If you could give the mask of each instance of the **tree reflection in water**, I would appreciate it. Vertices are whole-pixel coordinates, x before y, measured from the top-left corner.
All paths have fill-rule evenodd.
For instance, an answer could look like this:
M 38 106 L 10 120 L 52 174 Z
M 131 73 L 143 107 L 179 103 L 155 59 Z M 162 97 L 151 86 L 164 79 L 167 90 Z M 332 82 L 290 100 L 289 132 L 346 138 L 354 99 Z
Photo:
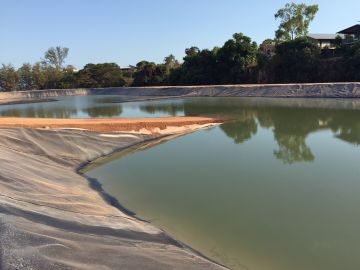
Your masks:
M 257 112 L 258 121 L 260 122 L 265 119 L 267 121 L 261 126 L 270 126 L 273 130 L 274 138 L 280 148 L 273 152 L 274 156 L 287 164 L 292 164 L 296 162 L 310 162 L 315 160 L 315 157 L 310 148 L 306 143 L 306 138 L 310 133 L 324 128 L 321 124 L 328 118 L 327 114 L 323 110 L 317 109 L 289 108 L 278 107 L 272 108 L 258 109 Z M 273 123 L 269 125 L 270 122 Z
M 315 156 L 306 142 L 307 137 L 312 133 L 321 130 L 331 130 L 336 138 L 356 145 L 360 145 L 360 110 L 350 109 L 335 109 L 339 100 L 330 101 L 331 108 L 305 108 L 306 100 L 298 100 L 295 106 L 273 105 L 267 101 L 265 105 L 260 103 L 252 102 L 251 99 L 228 98 L 220 99 L 207 99 L 191 100 L 184 103 L 184 107 L 185 115 L 208 115 L 233 119 L 233 121 L 224 124 L 220 127 L 223 132 L 237 144 L 240 144 L 251 139 L 258 131 L 258 125 L 266 129 L 272 129 L 274 136 L 279 148 L 273 151 L 274 156 L 278 159 L 287 164 L 292 164 L 298 162 L 311 162 L 315 160 Z
M 347 110 L 348 111 L 343 111 L 334 115 L 332 119 L 328 123 L 329 128 L 333 131 L 336 137 L 349 143 L 356 145 L 360 145 L 360 112 Z
M 97 117 L 108 117 L 119 116 L 122 114 L 123 110 L 121 105 L 119 104 L 115 104 L 117 105 L 110 105 L 90 107 L 88 108 L 82 109 L 82 112 L 86 113 L 90 117 L 96 118 Z
M 360 102 L 355 100 L 317 99 L 279 99 L 222 97 L 210 98 L 193 97 L 173 100 L 150 101 L 137 104 L 136 108 L 147 114 L 154 114 L 161 113 L 172 116 L 184 115 L 189 116 L 210 116 L 232 119 L 219 127 L 222 131 L 237 144 L 241 144 L 252 139 L 261 129 L 271 129 L 279 149 L 274 149 L 273 154 L 276 158 L 287 164 L 292 164 L 298 162 L 311 162 L 315 160 L 315 156 L 306 142 L 309 135 L 320 130 L 328 130 L 333 133 L 334 137 L 351 144 L 360 145 Z M 117 103 L 126 100 L 122 97 L 108 97 L 86 100 L 78 99 L 65 99 L 61 102 L 47 104 L 8 106 L 0 108 L 0 116 L 36 117 L 51 118 L 67 118 L 79 116 L 79 112 L 85 113 L 90 117 L 111 117 L 120 116 L 123 112 L 123 107 Z
M 184 104 L 182 103 L 158 104 L 154 103 L 156 104 L 150 104 L 140 105 L 139 108 L 142 111 L 151 114 L 164 113 L 170 116 L 176 116 L 183 112 L 184 110 Z
M 274 156 L 279 159 L 283 161 L 284 163 L 291 164 L 295 162 L 308 161 L 314 161 L 315 158 L 311 150 L 306 144 L 305 137 L 290 135 L 286 135 L 276 136 L 280 134 L 275 134 L 275 138 L 279 146 L 279 150 L 274 150 Z
M 248 119 L 241 121 L 235 121 L 230 123 L 226 123 L 220 126 L 220 127 L 228 137 L 232 138 L 236 144 L 240 144 L 252 138 L 252 136 L 256 134 L 257 132 L 257 124 L 254 117 L 253 119 Z
M 25 108 L 12 108 L 0 111 L 0 116 L 5 117 L 7 116 L 12 117 L 23 117 L 44 118 L 70 118 L 75 115 L 77 114 L 77 109 L 66 107 L 54 107 L 50 110 L 46 107 L 27 107 Z

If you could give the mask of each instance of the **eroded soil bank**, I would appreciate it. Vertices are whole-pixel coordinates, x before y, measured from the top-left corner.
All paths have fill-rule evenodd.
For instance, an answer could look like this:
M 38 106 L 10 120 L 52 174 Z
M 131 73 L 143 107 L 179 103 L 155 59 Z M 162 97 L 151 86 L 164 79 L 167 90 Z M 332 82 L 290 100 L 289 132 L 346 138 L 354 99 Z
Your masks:
M 11 127 L 0 127 L 0 269 L 144 269 L 225 269 L 204 258 L 170 237 L 164 232 L 150 224 L 128 215 L 108 203 L 102 194 L 92 188 L 87 179 L 76 172 L 81 165 L 97 158 L 134 145 L 166 136 L 166 134 L 150 135 L 118 133 L 102 133 L 84 130 L 15 128 Z
M 221 123 L 222 119 L 217 119 L 206 117 L 185 117 L 135 118 L 99 118 L 77 119 L 32 118 L 8 117 L 0 117 L 0 127 L 12 127 L 54 129 L 71 129 L 82 129 L 100 132 L 115 132 L 119 131 L 146 134 L 166 134 L 180 132 L 186 132 L 200 128 L 204 125 L 211 125 L 215 123 Z

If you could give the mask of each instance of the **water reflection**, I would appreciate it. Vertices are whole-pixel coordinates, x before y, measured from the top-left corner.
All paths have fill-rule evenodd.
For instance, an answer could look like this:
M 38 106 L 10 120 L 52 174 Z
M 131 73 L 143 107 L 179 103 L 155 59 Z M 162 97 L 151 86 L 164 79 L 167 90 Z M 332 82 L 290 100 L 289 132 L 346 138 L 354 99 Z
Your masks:
M 285 99 L 282 104 L 277 100 L 278 105 L 274 106 L 267 100 L 261 100 L 255 101 L 250 99 L 232 98 L 208 99 L 205 103 L 203 99 L 185 101 L 184 106 L 185 115 L 205 115 L 230 118 L 234 120 L 221 126 L 222 131 L 237 144 L 243 143 L 251 139 L 258 132 L 258 124 L 263 128 L 272 130 L 274 138 L 279 147 L 273 151 L 274 156 L 278 159 L 287 164 L 292 164 L 296 162 L 311 162 L 315 160 L 315 156 L 306 141 L 310 134 L 321 130 L 331 130 L 335 137 L 352 144 L 357 145 L 360 143 L 360 111 L 355 109 L 336 109 L 338 102 L 343 108 L 346 101 L 333 100 L 333 102 L 328 101 L 323 108 L 305 108 L 306 100 L 297 100 L 295 107 L 283 106 L 288 102 Z
M 336 137 L 349 143 L 356 145 L 360 145 L 360 120 L 359 122 L 360 113 L 356 111 L 342 111 L 342 113 L 337 114 L 333 116 L 333 118 L 326 122 L 327 126 L 334 132 Z
M 93 118 L 100 117 L 110 117 L 119 116 L 121 115 L 123 110 L 121 105 L 116 105 L 114 106 L 99 106 L 82 109 L 82 112 L 86 113 L 88 116 Z
M 58 118 L 69 118 L 124 117 L 155 117 L 176 116 L 183 115 L 183 100 L 152 100 L 147 101 L 143 99 L 154 97 L 142 97 L 130 96 L 126 97 L 122 96 L 112 96 L 114 95 L 104 96 L 86 96 L 64 97 L 55 102 L 49 102 L 22 104 L 16 104 L 0 106 L 0 116 L 31 117 Z
M 360 225 L 360 181 L 358 181 L 360 152 L 357 146 L 360 141 L 360 105 L 353 100 L 348 101 L 326 100 L 295 100 L 227 98 L 183 98 L 181 105 L 164 106 L 171 101 L 140 105 L 152 105 L 148 111 L 165 111 L 188 115 L 204 115 L 226 117 L 234 120 L 218 127 L 194 133 L 144 151 L 137 152 L 93 169 L 89 175 L 100 180 L 105 190 L 117 198 L 123 205 L 143 218 L 151 220 L 176 237 L 210 257 L 234 269 L 321 270 L 359 270 L 360 260 L 356 254 L 360 240 L 358 229 Z
M 291 164 L 295 162 L 308 161 L 314 161 L 315 158 L 310 148 L 306 145 L 305 138 L 300 136 L 296 136 L 287 134 L 282 135 L 278 134 L 275 134 L 275 138 L 279 146 L 279 150 L 274 150 L 274 156 L 279 159 L 283 161 L 284 163 Z
M 352 127 L 341 127 L 337 130 L 337 134 L 336 137 L 347 142 L 351 143 L 355 145 L 359 145 L 360 143 L 360 125 L 359 123 Z
M 324 127 L 321 125 L 324 113 L 316 109 L 286 108 L 270 108 L 265 110 L 258 110 L 258 120 L 262 127 L 272 128 L 275 141 L 277 142 L 279 149 L 273 151 L 275 157 L 287 164 L 291 164 L 297 162 L 309 162 L 314 161 L 315 157 L 310 148 L 306 143 L 306 139 L 311 132 L 314 132 Z M 265 118 L 265 122 L 263 125 L 262 122 Z
M 162 103 L 158 104 L 154 103 L 156 104 L 148 104 L 140 105 L 139 108 L 142 111 L 150 114 L 165 113 L 171 116 L 178 116 L 179 114 L 184 112 L 184 104 L 182 103 L 178 103 L 160 104 Z
M 256 134 L 257 132 L 257 124 L 254 118 L 250 118 L 252 119 L 247 119 L 240 121 L 235 121 L 221 125 L 220 127 L 228 137 L 233 139 L 236 144 L 239 144 L 244 142 L 252 138 L 252 136 Z
M 27 107 L 25 108 L 13 108 L 5 110 L 0 111 L 0 115 L 4 117 L 23 117 L 44 118 L 70 118 L 76 115 L 77 113 L 77 109 L 73 108 L 59 107 L 54 107 L 50 110 L 44 107 Z
M 360 100 L 312 99 L 272 99 L 250 98 L 195 98 L 174 99 L 128 102 L 138 97 L 110 96 L 86 96 L 84 97 L 65 97 L 56 102 L 48 102 L 33 104 L 24 104 L 0 106 L 0 116 L 56 118 L 116 117 L 143 117 L 154 116 L 158 117 L 169 116 L 212 116 L 229 118 L 233 121 L 223 124 L 220 128 L 228 138 L 232 139 L 235 144 L 241 144 L 250 140 L 262 129 L 271 130 L 278 147 L 273 150 L 273 155 L 278 159 L 287 164 L 291 164 L 299 162 L 312 162 L 316 159 L 313 151 L 307 144 L 307 140 L 310 134 L 323 130 L 330 130 L 336 138 L 354 145 L 360 145 Z
M 108 96 L 104 97 L 101 97 L 94 100 L 93 99 L 94 104 L 105 103 L 103 104 L 110 103 L 110 104 L 117 103 L 121 103 L 126 102 L 132 99 L 134 99 L 137 97 L 128 97 L 128 98 L 120 96 Z

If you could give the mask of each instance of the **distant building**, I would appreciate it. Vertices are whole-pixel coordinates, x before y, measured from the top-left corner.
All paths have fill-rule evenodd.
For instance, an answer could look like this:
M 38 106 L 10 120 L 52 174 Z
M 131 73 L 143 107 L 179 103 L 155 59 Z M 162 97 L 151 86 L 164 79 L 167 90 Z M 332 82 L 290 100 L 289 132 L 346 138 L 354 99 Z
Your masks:
M 66 71 L 68 72 L 72 71 L 71 72 L 75 73 L 79 72 L 79 69 L 78 69 L 72 65 L 67 65 L 65 68 Z
M 351 44 L 355 42 L 360 41 L 360 24 L 357 24 L 345 29 L 338 32 L 339 34 L 343 34 L 345 36 L 344 39 L 344 44 Z
M 332 49 L 336 48 L 336 39 L 339 35 L 342 39 L 342 44 L 346 45 L 351 44 L 355 42 L 360 41 L 360 24 L 357 24 L 350 27 L 340 31 L 336 34 L 309 34 L 308 37 L 317 42 L 320 48 L 322 49 L 329 48 L 327 49 Z
M 343 40 L 345 36 L 344 35 L 339 33 L 340 34 L 310 34 L 307 36 L 317 42 L 320 48 L 323 49 L 327 48 L 329 49 L 333 49 L 336 47 L 336 43 L 335 41 L 338 35 L 339 36 L 340 36 Z
M 136 66 L 128 65 L 130 66 L 125 67 L 121 67 L 121 70 L 125 72 L 132 72 L 136 71 Z

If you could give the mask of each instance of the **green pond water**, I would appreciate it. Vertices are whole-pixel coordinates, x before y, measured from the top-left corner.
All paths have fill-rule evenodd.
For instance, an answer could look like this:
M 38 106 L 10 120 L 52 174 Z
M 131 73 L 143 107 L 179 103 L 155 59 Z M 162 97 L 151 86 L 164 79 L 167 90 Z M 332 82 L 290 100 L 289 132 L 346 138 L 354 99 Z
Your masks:
M 43 118 L 78 118 L 121 117 L 157 117 L 182 115 L 184 114 L 176 110 L 172 111 L 168 110 L 160 111 L 151 110 L 152 106 L 171 106 L 171 108 L 177 108 L 182 102 L 176 99 L 168 100 L 160 100 L 138 101 L 132 101 L 139 99 L 144 99 L 144 97 L 130 97 L 106 95 L 101 95 L 97 96 L 72 96 L 56 98 L 57 100 L 37 103 L 2 105 L 0 107 L 0 116 L 32 117 Z
M 182 115 L 203 115 L 227 117 L 233 120 L 220 126 L 186 135 L 150 148 L 125 155 L 113 156 L 100 166 L 91 169 L 87 174 L 98 179 L 108 193 L 115 197 L 124 206 L 143 218 L 164 229 L 176 238 L 198 250 L 207 256 L 233 269 L 268 270 L 356 270 L 360 269 L 360 117 L 360 100 L 308 99 L 209 98 L 194 98 L 131 102 L 127 98 L 111 96 L 94 96 L 90 97 L 68 97 L 56 102 L 0 106 L 0 115 L 38 117 L 136 117 Z
M 192 98 L 149 105 L 145 111 L 191 115 L 209 115 L 226 116 L 235 120 L 221 126 L 187 135 L 146 150 L 136 152 L 108 162 L 86 173 L 98 179 L 106 191 L 118 199 L 123 206 L 137 213 L 139 217 L 147 219 L 187 244 L 213 259 L 234 269 L 269 270 L 356 270 L 360 269 L 360 165 L 360 111 L 355 100 L 287 100 L 228 98 Z

